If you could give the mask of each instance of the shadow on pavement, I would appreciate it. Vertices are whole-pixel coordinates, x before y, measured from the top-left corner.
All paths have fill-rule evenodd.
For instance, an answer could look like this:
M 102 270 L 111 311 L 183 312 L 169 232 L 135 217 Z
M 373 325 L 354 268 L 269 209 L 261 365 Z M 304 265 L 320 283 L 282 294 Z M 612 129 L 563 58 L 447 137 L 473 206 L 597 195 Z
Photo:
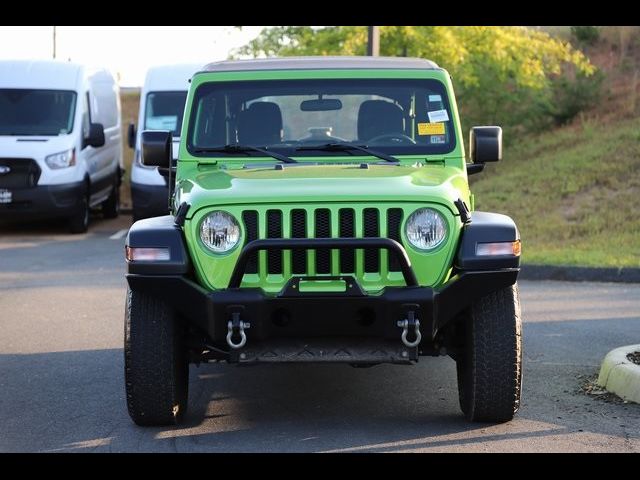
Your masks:
M 503 425 L 469 424 L 458 409 L 454 362 L 448 358 L 426 358 L 414 367 L 384 365 L 366 369 L 354 369 L 346 365 L 285 365 L 242 367 L 223 364 L 209 364 L 191 368 L 189 412 L 185 424 L 174 428 L 141 428 L 134 425 L 127 415 L 124 391 L 122 349 L 110 349 L 30 354 L 0 355 L 0 451 L 255 451 L 352 451 L 375 452 L 420 449 L 522 450 L 539 449 L 532 444 L 554 436 L 556 444 L 546 445 L 548 451 L 562 450 L 562 438 L 581 432 L 603 436 L 611 435 L 627 440 L 640 438 L 640 405 L 607 404 L 579 393 L 578 374 L 594 374 L 594 367 L 561 363 L 552 358 L 548 361 L 526 355 L 525 360 L 523 406 L 515 421 Z M 588 323 L 620 331 L 628 329 L 634 319 L 594 319 L 563 323 L 577 333 Z M 525 348 L 535 353 L 549 325 L 539 322 L 526 325 Z M 592 352 L 593 362 L 598 363 L 599 353 Z

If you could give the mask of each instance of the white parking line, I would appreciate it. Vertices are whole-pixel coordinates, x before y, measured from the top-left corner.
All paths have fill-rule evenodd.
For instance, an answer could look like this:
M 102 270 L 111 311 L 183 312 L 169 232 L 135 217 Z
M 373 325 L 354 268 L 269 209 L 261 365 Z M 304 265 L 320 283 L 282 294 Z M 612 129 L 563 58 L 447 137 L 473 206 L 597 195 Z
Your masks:
M 129 229 L 122 229 L 117 232 L 109 237 L 111 239 L 117 240 L 123 237 L 127 234 L 128 230 Z

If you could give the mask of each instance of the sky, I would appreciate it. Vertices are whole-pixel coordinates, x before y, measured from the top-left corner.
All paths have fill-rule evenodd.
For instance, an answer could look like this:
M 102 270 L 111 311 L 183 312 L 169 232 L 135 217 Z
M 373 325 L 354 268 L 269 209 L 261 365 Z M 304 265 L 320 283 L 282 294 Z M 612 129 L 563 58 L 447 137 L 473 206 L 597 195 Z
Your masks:
M 56 58 L 111 70 L 119 81 L 120 87 L 133 87 L 142 85 L 146 71 L 150 66 L 177 63 L 205 63 L 226 59 L 232 49 L 240 47 L 257 36 L 263 26 L 248 26 L 241 29 L 229 26 L 191 26 L 187 27 L 173 26 L 56 26 Z M 53 26 L 0 26 L 0 59 L 53 59 Z

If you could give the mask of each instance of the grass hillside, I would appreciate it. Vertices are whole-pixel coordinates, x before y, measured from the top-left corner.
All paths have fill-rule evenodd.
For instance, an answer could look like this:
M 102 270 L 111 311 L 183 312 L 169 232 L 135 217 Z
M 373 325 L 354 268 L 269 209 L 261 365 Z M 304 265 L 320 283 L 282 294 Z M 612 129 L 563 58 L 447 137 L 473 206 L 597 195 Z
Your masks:
M 593 120 L 588 120 L 522 142 L 505 150 L 503 162 L 488 166 L 485 171 L 472 178 L 472 187 L 476 200 L 476 209 L 505 213 L 515 220 L 521 232 L 524 263 L 627 267 L 640 267 L 640 219 L 638 203 L 640 191 L 640 117 L 603 124 Z
M 572 124 L 519 141 L 505 149 L 503 162 L 489 166 L 471 182 L 477 209 L 502 212 L 512 216 L 521 230 L 524 263 L 620 267 L 640 267 L 640 219 L 638 202 L 640 195 L 640 107 L 638 103 L 640 63 L 640 29 L 636 27 L 601 27 L 598 41 L 583 47 L 591 60 L 606 76 L 601 100 L 588 111 L 583 112 Z M 559 33 L 568 38 L 568 29 Z

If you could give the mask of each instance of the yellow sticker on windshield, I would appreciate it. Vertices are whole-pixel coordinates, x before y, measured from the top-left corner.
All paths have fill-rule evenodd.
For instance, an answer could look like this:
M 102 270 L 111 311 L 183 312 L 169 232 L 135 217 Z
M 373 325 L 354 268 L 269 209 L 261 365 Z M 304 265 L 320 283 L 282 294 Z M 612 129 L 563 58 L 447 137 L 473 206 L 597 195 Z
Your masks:
M 441 135 L 445 134 L 445 127 L 444 123 L 418 123 L 418 135 Z

